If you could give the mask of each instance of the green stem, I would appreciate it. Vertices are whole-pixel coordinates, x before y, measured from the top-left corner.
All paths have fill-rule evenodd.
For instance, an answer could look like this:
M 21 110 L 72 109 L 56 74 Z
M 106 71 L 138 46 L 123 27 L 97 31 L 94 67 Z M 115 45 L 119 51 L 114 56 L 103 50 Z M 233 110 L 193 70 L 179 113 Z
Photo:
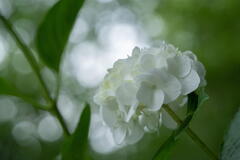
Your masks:
M 46 105 L 46 106 L 41 104 L 30 98 L 21 94 L 17 93 L 12 93 L 14 94 L 6 94 L 7 96 L 11 96 L 16 97 L 24 101 L 29 104 L 31 104 L 34 108 L 39 109 L 45 111 L 46 111 L 50 110 L 51 107 Z
M 65 136 L 70 136 L 71 134 L 68 129 L 64 119 L 59 110 L 56 104 L 55 104 L 52 109 L 52 112 L 56 117 L 59 121 L 63 129 Z
M 42 77 L 41 76 L 40 70 L 38 66 L 38 64 L 34 57 L 32 52 L 23 41 L 17 33 L 10 22 L 4 17 L 0 14 L 0 20 L 2 21 L 6 28 L 15 40 L 15 41 L 19 47 L 22 51 L 32 68 L 38 79 L 41 86 L 42 86 L 44 95 L 46 99 L 49 103 L 53 103 L 52 99 Z
M 33 70 L 33 71 L 36 75 L 43 90 L 44 96 L 51 107 L 50 113 L 51 112 L 57 118 L 62 126 L 65 135 L 70 135 L 70 133 L 67 128 L 67 126 L 61 114 L 58 109 L 56 104 L 56 100 L 54 100 L 52 99 L 45 83 L 41 75 L 40 70 L 38 66 L 38 64 L 34 57 L 32 52 L 23 41 L 14 29 L 11 23 L 3 16 L 2 16 L 0 12 L 0 19 L 3 23 L 6 28 L 12 36 L 16 42 L 19 47 L 22 51 Z M 36 104 L 28 98 L 24 97 L 20 97 L 32 104 L 36 107 L 43 109 L 43 107 Z M 45 107 L 44 110 L 46 110 Z
M 37 109 L 43 110 L 46 111 L 50 110 L 51 106 L 46 106 L 42 105 L 30 98 L 19 94 L 16 94 L 13 96 L 17 97 L 30 104 Z
M 207 154 L 212 160 L 218 160 L 218 158 L 212 150 L 210 149 L 209 148 L 192 130 L 188 127 L 185 130 L 185 131 L 190 138 Z M 181 125 L 183 122 L 178 116 L 169 106 L 165 105 L 163 105 L 164 110 L 169 114 L 178 125 Z

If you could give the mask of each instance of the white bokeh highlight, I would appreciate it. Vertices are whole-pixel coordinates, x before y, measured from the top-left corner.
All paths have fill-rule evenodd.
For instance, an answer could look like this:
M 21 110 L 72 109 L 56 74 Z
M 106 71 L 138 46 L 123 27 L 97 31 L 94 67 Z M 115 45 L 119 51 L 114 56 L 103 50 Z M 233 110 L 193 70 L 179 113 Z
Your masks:
M 0 122 L 4 122 L 12 120 L 16 117 L 18 110 L 14 102 L 10 99 L 5 98 L 1 98 L 0 101 Z
M 5 40 L 0 36 L 0 64 L 3 63 L 6 57 L 8 50 L 8 46 Z
M 61 137 L 63 133 L 62 129 L 59 123 L 56 119 L 51 116 L 47 116 L 45 117 L 39 122 L 38 129 L 37 128 L 38 132 L 38 133 L 41 139 L 48 142 L 52 142 L 56 141 L 61 138 Z

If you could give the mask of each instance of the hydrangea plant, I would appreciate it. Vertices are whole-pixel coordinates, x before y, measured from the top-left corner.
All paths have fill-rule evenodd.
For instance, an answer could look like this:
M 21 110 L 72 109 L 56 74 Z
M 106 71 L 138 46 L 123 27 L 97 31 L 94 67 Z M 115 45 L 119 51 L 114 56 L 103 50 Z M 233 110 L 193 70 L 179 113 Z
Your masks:
M 100 113 L 104 123 L 106 125 L 111 129 L 114 139 L 117 144 L 126 143 L 130 144 L 135 143 L 143 136 L 144 132 L 151 132 L 158 131 L 161 124 L 168 124 L 169 119 L 167 113 L 163 112 L 161 108 L 165 104 L 175 107 L 181 106 L 186 103 L 187 95 L 202 86 L 206 85 L 205 76 L 205 69 L 201 62 L 198 61 L 196 56 L 190 51 L 181 52 L 172 45 L 163 42 L 158 48 L 145 48 L 141 49 L 137 47 L 132 50 L 132 55 L 125 59 L 121 59 L 115 62 L 113 68 L 109 69 L 94 98 L 95 102 L 100 106 Z
M 108 72 L 93 98 L 99 108 L 99 112 L 102 122 L 110 131 L 116 145 L 125 145 L 137 143 L 143 136 L 147 132 L 161 132 L 160 126 L 163 124 L 174 131 L 164 144 L 160 146 L 153 159 L 166 159 L 166 154 L 176 140 L 176 137 L 184 130 L 201 149 L 207 153 L 210 158 L 215 160 L 219 159 L 200 138 L 189 128 L 189 124 L 194 114 L 198 107 L 206 97 L 202 89 L 206 84 L 205 76 L 206 72 L 203 65 L 191 51 L 186 51 L 182 52 L 172 45 L 166 43 L 162 43 L 156 48 L 145 48 L 141 49 L 137 47 L 133 49 L 132 55 L 125 59 L 121 59 L 115 62 L 113 66 Z M 0 20 L 16 42 L 28 61 L 42 89 L 42 96 L 45 101 L 44 105 L 36 102 L 19 91 L 6 80 L 0 77 L 0 95 L 7 95 L 17 97 L 29 103 L 37 109 L 46 111 L 50 113 L 58 119 L 64 131 L 64 144 L 61 153 L 62 160 L 86 160 L 91 159 L 88 152 L 88 134 L 91 116 L 90 105 L 86 105 L 75 130 L 71 134 L 63 117 L 58 109 L 59 88 L 61 87 L 61 60 L 72 29 L 79 11 L 83 4 L 84 0 L 60 0 L 51 8 L 37 30 L 36 37 L 36 47 L 39 58 L 36 58 L 31 49 L 25 44 L 8 19 L 0 14 Z M 239 157 L 239 143 L 234 143 L 232 139 L 238 140 L 240 137 L 235 135 L 235 129 L 238 124 L 239 117 L 238 113 L 229 132 L 222 155 L 222 159 Z M 57 92 L 52 96 L 40 72 L 42 64 L 38 61 L 42 61 L 45 65 L 56 73 L 57 85 L 56 83 Z M 175 112 L 179 108 L 185 105 L 187 103 L 187 113 L 185 119 L 180 119 Z

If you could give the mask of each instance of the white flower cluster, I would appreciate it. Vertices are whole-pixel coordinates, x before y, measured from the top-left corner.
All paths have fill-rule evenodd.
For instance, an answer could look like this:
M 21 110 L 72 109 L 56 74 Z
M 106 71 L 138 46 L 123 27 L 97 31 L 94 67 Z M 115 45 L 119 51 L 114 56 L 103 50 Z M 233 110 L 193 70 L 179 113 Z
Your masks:
M 158 131 L 164 117 L 161 107 L 164 104 L 174 105 L 177 104 L 178 106 L 183 105 L 186 101 L 186 95 L 194 91 L 200 86 L 205 85 L 205 70 L 203 65 L 199 62 L 194 54 L 189 51 L 181 52 L 173 46 L 169 44 L 162 43 L 159 48 L 150 48 L 144 49 L 134 48 L 132 55 L 126 59 L 122 59 L 115 62 L 113 68 L 109 69 L 109 73 L 105 77 L 103 82 L 100 86 L 94 98 L 95 103 L 100 106 L 100 111 L 104 124 L 109 127 L 116 144 L 131 144 L 135 143 L 141 139 L 145 132 L 151 132 Z

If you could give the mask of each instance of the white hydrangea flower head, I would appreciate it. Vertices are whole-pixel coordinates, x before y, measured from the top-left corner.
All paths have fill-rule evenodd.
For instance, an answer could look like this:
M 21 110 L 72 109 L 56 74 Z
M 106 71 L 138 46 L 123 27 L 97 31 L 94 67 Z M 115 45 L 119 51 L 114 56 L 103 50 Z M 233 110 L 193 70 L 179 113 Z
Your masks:
M 108 72 L 94 97 L 94 102 L 100 106 L 100 111 L 104 124 L 110 128 L 116 144 L 131 144 L 135 143 L 141 139 L 145 132 L 153 132 L 158 131 L 161 124 L 165 121 L 170 123 L 169 128 L 174 128 L 174 122 L 170 122 L 172 120 L 170 118 L 161 108 L 163 104 L 167 104 L 176 109 L 186 103 L 187 95 L 197 89 L 198 87 L 206 85 L 205 76 L 205 69 L 201 62 L 198 61 L 196 56 L 192 52 L 188 51 L 182 52 L 170 44 L 163 43 L 157 48 L 143 48 L 145 49 L 134 48 L 131 56 L 126 59 L 121 59 L 115 62 L 112 68 L 108 70 Z

